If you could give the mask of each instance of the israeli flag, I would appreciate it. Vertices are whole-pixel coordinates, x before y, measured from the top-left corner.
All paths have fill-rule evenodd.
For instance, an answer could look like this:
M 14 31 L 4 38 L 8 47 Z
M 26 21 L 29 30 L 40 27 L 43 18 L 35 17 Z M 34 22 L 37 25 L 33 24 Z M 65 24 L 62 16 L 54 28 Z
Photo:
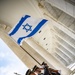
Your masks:
M 13 27 L 11 31 L 9 32 L 9 36 L 11 36 L 20 46 L 22 43 L 23 39 L 33 36 L 45 23 L 49 20 L 43 19 L 37 19 L 30 17 L 32 16 L 26 15 L 25 16 L 21 18 L 17 25 Z

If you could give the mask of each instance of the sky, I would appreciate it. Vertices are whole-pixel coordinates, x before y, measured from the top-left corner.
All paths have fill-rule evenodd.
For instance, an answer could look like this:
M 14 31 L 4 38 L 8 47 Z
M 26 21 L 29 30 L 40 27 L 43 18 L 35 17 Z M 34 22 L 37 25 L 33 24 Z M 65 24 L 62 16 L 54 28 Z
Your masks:
M 0 75 L 17 75 L 13 73 L 17 72 L 18 74 L 25 75 L 26 72 L 28 68 L 27 67 L 14 53 L 13 52 L 4 42 L 0 37 Z

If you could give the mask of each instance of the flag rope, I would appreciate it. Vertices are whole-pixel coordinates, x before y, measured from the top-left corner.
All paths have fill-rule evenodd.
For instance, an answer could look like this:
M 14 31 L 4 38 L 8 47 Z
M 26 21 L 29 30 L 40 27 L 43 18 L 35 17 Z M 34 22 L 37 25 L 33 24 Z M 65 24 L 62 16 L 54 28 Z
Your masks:
M 31 57 L 40 65 L 41 65 L 33 56 L 29 53 L 21 46 L 20 47 Z

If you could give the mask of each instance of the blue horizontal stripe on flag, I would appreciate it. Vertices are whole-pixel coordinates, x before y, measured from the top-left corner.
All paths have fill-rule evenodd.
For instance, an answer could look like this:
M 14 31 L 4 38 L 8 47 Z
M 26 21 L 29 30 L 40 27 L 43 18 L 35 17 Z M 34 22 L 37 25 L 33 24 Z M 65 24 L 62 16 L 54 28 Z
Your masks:
M 22 17 L 18 24 L 16 26 L 11 33 L 9 33 L 10 36 L 14 35 L 19 29 L 22 24 L 26 19 L 30 17 L 29 15 L 25 15 L 25 17 Z

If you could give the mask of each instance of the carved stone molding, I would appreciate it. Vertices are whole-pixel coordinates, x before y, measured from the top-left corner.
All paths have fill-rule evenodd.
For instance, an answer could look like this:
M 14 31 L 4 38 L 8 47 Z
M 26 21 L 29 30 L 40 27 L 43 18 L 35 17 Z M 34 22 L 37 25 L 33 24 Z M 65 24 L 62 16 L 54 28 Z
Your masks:
M 7 33 L 11 28 L 11 27 L 7 25 L 3 24 L 0 24 L 0 29 L 2 29 L 6 31 Z

